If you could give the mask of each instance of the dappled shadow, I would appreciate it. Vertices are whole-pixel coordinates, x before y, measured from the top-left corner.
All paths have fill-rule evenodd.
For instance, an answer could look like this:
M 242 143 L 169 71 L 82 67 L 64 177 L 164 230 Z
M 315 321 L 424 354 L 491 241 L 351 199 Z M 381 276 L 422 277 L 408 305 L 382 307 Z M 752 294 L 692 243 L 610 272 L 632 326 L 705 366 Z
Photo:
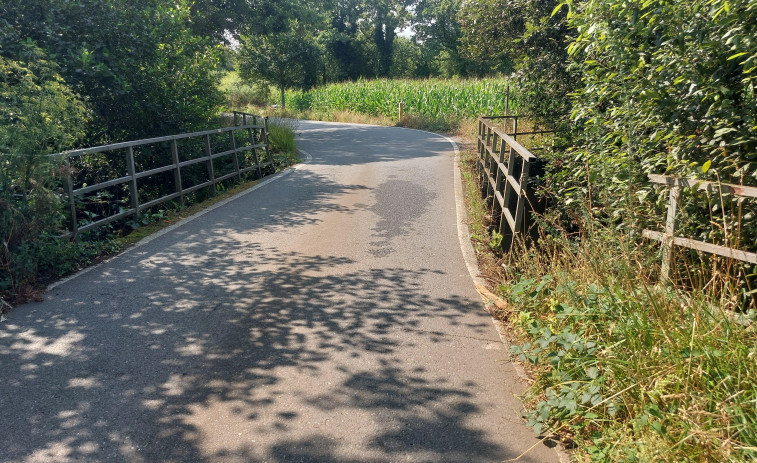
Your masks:
M 239 198 L 52 290 L 47 301 L 15 310 L 0 328 L 0 356 L 3 368 L 0 396 L 4 425 L 0 440 L 3 461 L 267 461 L 271 462 L 498 461 L 516 456 L 536 440 L 530 434 L 518 449 L 505 446 L 488 425 L 493 410 L 503 411 L 486 396 L 502 384 L 484 378 L 496 357 L 472 358 L 499 341 L 476 301 L 450 287 L 457 277 L 447 266 L 377 259 L 368 265 L 350 253 L 304 251 L 287 245 L 292 236 L 309 233 L 327 215 L 375 214 L 378 219 L 373 236 L 385 244 L 408 233 L 430 206 L 422 202 L 393 218 L 391 200 L 381 201 L 384 190 L 378 189 L 373 207 L 339 199 L 364 191 L 366 186 L 337 183 L 325 170 L 303 169 L 251 194 Z M 434 197 L 407 184 L 389 181 L 388 189 L 426 197 Z
M 286 432 L 290 427 L 307 428 L 310 422 L 299 418 L 301 408 L 396 411 L 387 430 L 377 430 L 366 451 L 379 450 L 378 460 L 420 451 L 438 456 L 433 461 L 456 461 L 461 452 L 487 458 L 508 453 L 466 426 L 461 417 L 476 407 L 466 402 L 475 382 L 460 387 L 430 382 L 402 369 L 402 363 L 395 357 L 399 344 L 394 335 L 398 330 L 419 327 L 425 317 L 442 317 L 459 322 L 473 307 L 463 299 L 433 300 L 419 290 L 418 279 L 427 272 L 395 268 L 350 271 L 351 260 L 332 256 L 306 256 L 250 246 L 242 253 L 234 241 L 217 242 L 213 254 L 198 255 L 190 248 L 149 256 L 138 269 L 107 266 L 84 287 L 61 289 L 55 301 L 19 314 L 0 336 L 4 373 L 0 394 L 4 416 L 13 416 L 13 426 L 0 434 L 0 441 L 7 459 L 18 460 L 33 456 L 81 460 L 130 459 L 132 454 L 148 461 L 183 460 L 236 456 L 251 461 L 274 457 L 276 461 L 291 461 L 280 443 L 257 445 L 236 437 L 241 432 L 262 436 Z M 285 379 L 289 366 L 312 381 L 345 377 L 339 386 L 293 390 Z M 207 444 L 207 421 L 225 417 L 237 426 L 215 446 Z M 350 364 L 350 359 L 367 357 L 367 365 L 378 359 L 379 371 L 322 371 L 328 362 Z M 430 414 L 415 410 L 439 402 Z M 436 336 L 419 330 L 415 336 Z

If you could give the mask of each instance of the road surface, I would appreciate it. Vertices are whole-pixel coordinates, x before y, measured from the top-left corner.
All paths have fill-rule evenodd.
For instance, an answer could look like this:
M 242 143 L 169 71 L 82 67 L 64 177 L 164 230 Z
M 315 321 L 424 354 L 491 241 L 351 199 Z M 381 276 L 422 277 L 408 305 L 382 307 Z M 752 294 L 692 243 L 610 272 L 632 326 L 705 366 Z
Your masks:
M 496 462 L 515 457 L 537 443 L 519 462 L 558 462 L 557 452 L 543 445 L 520 420 L 521 404 L 514 395 L 523 389 L 467 271 L 459 245 L 455 209 L 453 145 L 442 136 L 405 129 L 301 121 L 298 144 L 312 160 L 109 261 L 50 290 L 45 301 L 16 308 L 0 326 L 0 419 L 0 462 L 126 461 L 130 462 Z

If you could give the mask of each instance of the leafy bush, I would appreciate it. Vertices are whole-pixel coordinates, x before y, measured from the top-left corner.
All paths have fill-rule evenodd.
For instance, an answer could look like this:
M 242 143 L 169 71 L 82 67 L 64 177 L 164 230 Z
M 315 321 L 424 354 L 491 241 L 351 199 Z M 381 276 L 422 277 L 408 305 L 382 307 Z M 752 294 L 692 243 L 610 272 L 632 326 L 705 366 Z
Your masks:
M 60 173 L 58 159 L 48 155 L 70 146 L 81 137 L 89 115 L 82 102 L 61 77 L 57 65 L 48 60 L 44 52 L 31 41 L 18 44 L 18 60 L 0 57 L 0 162 L 0 239 L 3 245 L 0 254 L 0 291 L 15 290 L 37 277 L 38 273 L 53 270 L 59 265 L 57 258 L 61 252 L 69 252 L 54 244 L 54 237 L 63 227 L 64 218 L 62 205 L 57 193 Z
M 592 0 L 578 5 L 570 22 L 579 35 L 569 49 L 579 62 L 585 85 L 575 99 L 574 118 L 586 127 L 590 151 L 607 159 L 621 158 L 647 172 L 695 173 L 716 179 L 716 172 L 723 181 L 757 181 L 757 101 L 754 87 L 757 75 L 757 3 L 753 0 L 699 0 L 687 3 L 666 1 L 634 2 Z

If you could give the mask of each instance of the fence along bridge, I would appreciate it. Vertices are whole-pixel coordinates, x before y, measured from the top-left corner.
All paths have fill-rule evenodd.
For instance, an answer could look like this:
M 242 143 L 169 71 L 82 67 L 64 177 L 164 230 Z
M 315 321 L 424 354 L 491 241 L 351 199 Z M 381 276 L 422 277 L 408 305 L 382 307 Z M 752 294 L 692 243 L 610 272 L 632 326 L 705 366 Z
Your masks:
M 522 239 L 530 228 L 529 217 L 534 211 L 537 201 L 529 184 L 535 165 L 539 164 L 539 159 L 527 149 L 516 141 L 517 136 L 551 133 L 547 131 L 518 132 L 518 122 L 524 116 L 481 116 L 478 120 L 478 131 L 477 144 L 478 154 L 477 167 L 482 196 L 492 208 L 493 229 L 503 236 L 502 247 L 507 252 L 518 239 Z M 757 253 L 676 236 L 676 218 L 680 196 L 683 189 L 698 189 L 721 196 L 730 195 L 740 198 L 757 198 L 757 187 L 720 183 L 661 175 L 651 174 L 648 177 L 651 184 L 670 188 L 670 192 L 664 232 L 652 230 L 642 230 L 642 237 L 660 242 L 662 250 L 661 282 L 669 282 L 674 253 L 674 246 L 696 250 L 747 263 L 757 264 Z M 494 121 L 503 121 L 501 128 Z
M 269 148 L 268 131 L 268 118 L 241 112 L 233 112 L 234 125 L 230 127 L 112 144 L 60 153 L 65 163 L 65 185 L 70 218 L 69 231 L 62 237 L 75 238 L 80 234 L 128 217 L 136 217 L 144 210 L 177 199 L 183 206 L 186 195 L 208 187 L 213 193 L 219 183 L 235 177 L 240 181 L 245 177 L 260 178 L 276 170 Z M 80 224 L 82 219 L 92 219 L 86 223 Z M 104 197 L 109 201 L 98 201 Z

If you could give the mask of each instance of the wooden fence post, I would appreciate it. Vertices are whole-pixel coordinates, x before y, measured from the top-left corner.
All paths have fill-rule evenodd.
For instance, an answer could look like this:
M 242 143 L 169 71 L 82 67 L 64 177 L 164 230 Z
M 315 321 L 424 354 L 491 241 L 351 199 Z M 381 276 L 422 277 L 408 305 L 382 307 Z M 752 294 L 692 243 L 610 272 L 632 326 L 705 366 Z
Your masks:
M 509 83 L 506 88 L 505 109 L 505 116 L 509 116 L 509 110 L 510 92 L 510 88 Z
M 136 175 L 136 171 L 133 146 L 129 146 L 127 150 L 127 166 L 129 175 L 131 178 L 129 183 L 130 187 L 131 205 L 134 210 L 135 218 L 139 216 L 139 207 L 138 188 Z
M 673 253 L 673 244 L 675 229 L 675 222 L 677 211 L 677 205 L 680 194 L 680 187 L 677 183 L 670 188 L 669 202 L 666 219 L 665 234 L 662 243 L 661 283 L 667 283 L 671 281 L 671 272 Z
M 172 159 L 174 166 L 174 179 L 176 192 L 178 192 L 180 196 L 180 204 L 184 207 L 184 198 L 180 163 L 178 151 L 178 144 L 176 138 L 171 141 L 171 147 Z
M 264 116 L 264 122 L 263 137 L 265 145 L 265 149 L 268 160 L 270 164 L 275 173 L 275 167 L 269 145 L 269 135 L 268 137 L 269 129 L 269 116 Z
M 234 130 L 229 131 L 231 147 L 233 151 L 233 160 L 235 169 L 237 173 L 237 181 L 241 183 L 240 163 L 239 165 L 238 153 L 236 143 Z

